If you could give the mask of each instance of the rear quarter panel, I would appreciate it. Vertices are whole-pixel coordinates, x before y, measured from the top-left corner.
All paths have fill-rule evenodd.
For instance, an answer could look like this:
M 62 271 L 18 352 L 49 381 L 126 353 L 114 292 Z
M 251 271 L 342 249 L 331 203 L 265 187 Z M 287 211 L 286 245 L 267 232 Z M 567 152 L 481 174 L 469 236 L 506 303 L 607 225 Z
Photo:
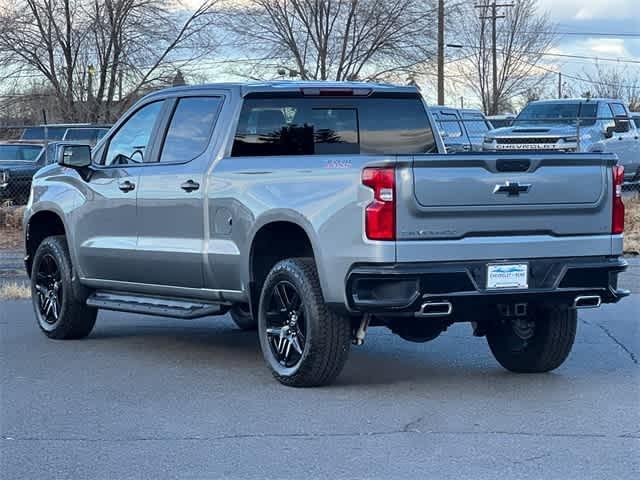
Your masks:
M 275 221 L 289 221 L 303 228 L 312 243 L 325 301 L 343 303 L 345 299 L 344 286 L 347 272 L 354 262 L 395 262 L 395 242 L 379 242 L 367 240 L 364 236 L 364 209 L 373 199 L 372 191 L 361 185 L 361 171 L 366 166 L 395 164 L 395 157 L 363 156 L 320 156 L 247 157 L 223 158 L 211 173 L 208 192 L 210 235 L 206 249 L 209 283 L 219 288 L 233 290 L 246 290 L 249 280 L 249 259 L 252 239 L 263 226 Z M 233 218 L 232 228 L 225 228 L 225 218 Z

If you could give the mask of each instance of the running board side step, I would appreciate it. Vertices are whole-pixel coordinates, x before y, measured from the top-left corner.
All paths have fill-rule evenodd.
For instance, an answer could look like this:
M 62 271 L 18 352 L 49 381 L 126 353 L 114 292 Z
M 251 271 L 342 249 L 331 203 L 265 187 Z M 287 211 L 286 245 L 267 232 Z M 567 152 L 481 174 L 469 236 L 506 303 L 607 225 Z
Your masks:
M 115 292 L 97 291 L 87 298 L 86 304 L 91 307 L 108 310 L 142 314 L 147 315 L 185 319 L 193 319 L 207 316 L 222 315 L 228 311 L 229 306 L 224 304 L 213 304 L 190 300 L 149 296 L 143 295 L 122 294 Z

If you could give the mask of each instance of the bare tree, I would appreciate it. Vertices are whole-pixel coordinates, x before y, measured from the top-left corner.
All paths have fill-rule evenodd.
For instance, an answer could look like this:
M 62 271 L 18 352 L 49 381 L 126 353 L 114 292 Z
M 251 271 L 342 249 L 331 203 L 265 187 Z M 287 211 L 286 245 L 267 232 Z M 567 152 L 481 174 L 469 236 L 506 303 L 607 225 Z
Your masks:
M 621 99 L 629 105 L 630 110 L 635 111 L 640 111 L 640 75 L 625 68 L 615 67 L 608 67 L 600 63 L 596 62 L 594 70 L 584 70 L 584 80 L 581 86 L 583 92 L 593 97 Z
M 20 0 L 0 12 L 0 65 L 10 72 L 8 78 L 29 75 L 42 77 L 55 93 L 62 116 L 68 120 L 110 120 L 124 109 L 139 93 L 155 83 L 165 80 L 168 84 L 178 68 L 183 70 L 193 61 L 210 52 L 215 47 L 211 27 L 217 0 L 205 0 L 194 10 L 187 11 L 175 0 Z
M 240 48 L 248 55 L 249 59 L 241 60 L 247 69 L 242 74 L 256 78 L 273 78 L 279 76 L 297 77 L 303 79 L 336 80 L 396 78 L 414 77 L 433 59 L 436 11 L 433 0 L 243 0 L 231 4 L 226 19 L 226 25 Z
M 477 95 L 481 100 L 483 110 L 489 114 L 497 114 L 501 107 L 511 104 L 516 97 L 525 95 L 538 87 L 550 73 L 540 68 L 545 53 L 551 48 L 556 38 L 553 33 L 554 27 L 547 14 L 538 14 L 536 0 L 512 0 L 512 6 L 501 11 L 506 16 L 498 20 L 496 48 L 497 52 L 497 98 L 493 99 L 492 78 L 492 35 L 491 22 L 492 8 L 490 2 L 483 2 L 479 8 L 467 7 L 461 15 L 461 21 L 458 28 L 458 36 L 466 53 L 464 61 L 457 62 L 457 69 L 463 84 Z

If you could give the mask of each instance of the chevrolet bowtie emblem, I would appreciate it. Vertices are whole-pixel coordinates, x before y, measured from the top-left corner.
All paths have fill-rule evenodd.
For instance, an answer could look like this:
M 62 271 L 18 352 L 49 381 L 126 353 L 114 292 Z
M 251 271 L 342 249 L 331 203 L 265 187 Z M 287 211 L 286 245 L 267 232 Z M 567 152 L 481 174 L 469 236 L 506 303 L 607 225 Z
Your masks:
M 506 194 L 509 196 L 518 196 L 522 193 L 528 193 L 531 187 L 531 184 L 520 184 L 517 182 L 510 182 L 508 181 L 504 184 L 499 184 L 494 187 L 493 194 Z

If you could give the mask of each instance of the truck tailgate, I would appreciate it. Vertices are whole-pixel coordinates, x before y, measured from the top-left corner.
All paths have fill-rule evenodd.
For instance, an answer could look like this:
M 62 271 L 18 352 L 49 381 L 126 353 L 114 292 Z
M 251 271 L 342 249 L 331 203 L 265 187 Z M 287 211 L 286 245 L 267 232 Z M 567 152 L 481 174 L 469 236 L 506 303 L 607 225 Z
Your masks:
M 482 153 L 454 155 L 423 155 L 399 158 L 397 177 L 397 240 L 425 240 L 458 239 L 470 237 L 540 235 L 560 236 L 609 234 L 611 229 L 612 187 L 611 167 L 616 163 L 616 157 L 608 154 L 503 154 Z

